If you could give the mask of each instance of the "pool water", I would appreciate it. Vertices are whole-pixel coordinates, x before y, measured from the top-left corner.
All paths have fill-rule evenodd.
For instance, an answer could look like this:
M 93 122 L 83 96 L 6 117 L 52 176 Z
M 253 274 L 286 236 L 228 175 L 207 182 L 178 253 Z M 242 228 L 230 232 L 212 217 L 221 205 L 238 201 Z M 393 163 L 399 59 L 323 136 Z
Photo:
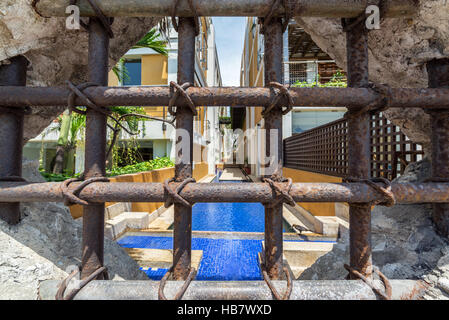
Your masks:
M 192 210 L 192 229 L 196 231 L 221 231 L 244 232 L 264 232 L 264 208 L 262 204 L 258 203 L 196 203 Z
M 262 240 L 237 239 L 192 238 L 192 250 L 203 250 L 203 255 L 196 278 L 198 280 L 213 280 L 217 281 L 238 280 L 263 280 L 258 259 L 258 253 L 262 251 Z M 264 206 L 259 203 L 196 203 L 192 210 L 192 230 L 198 231 L 257 232 L 264 232 Z M 133 236 L 127 236 L 117 242 L 122 246 L 128 248 L 173 249 L 173 237 Z M 146 269 L 145 271 L 151 280 L 160 280 L 168 269 Z M 213 182 L 219 182 L 246 183 L 241 181 L 218 181 L 220 174 L 217 175 Z M 290 228 L 284 225 L 284 232 Z
M 195 280 L 213 280 L 217 281 L 242 280 L 262 280 L 257 254 L 262 251 L 262 240 L 256 240 L 216 239 L 204 238 L 192 238 L 192 250 L 203 250 L 203 255 L 197 275 Z M 129 236 L 117 241 L 121 246 L 127 248 L 173 249 L 173 239 L 169 237 L 133 236 Z M 149 269 L 145 271 L 151 280 L 160 280 L 167 271 L 167 269 Z
M 264 210 L 264 206 L 260 203 L 196 203 L 192 209 L 192 230 L 197 231 L 217 231 L 240 232 L 264 232 L 264 219 L 265 215 Z M 218 181 L 222 172 L 218 173 L 213 181 L 215 183 L 247 183 L 242 181 Z M 286 230 L 291 231 L 289 227 L 286 228 L 284 224 L 284 233 Z

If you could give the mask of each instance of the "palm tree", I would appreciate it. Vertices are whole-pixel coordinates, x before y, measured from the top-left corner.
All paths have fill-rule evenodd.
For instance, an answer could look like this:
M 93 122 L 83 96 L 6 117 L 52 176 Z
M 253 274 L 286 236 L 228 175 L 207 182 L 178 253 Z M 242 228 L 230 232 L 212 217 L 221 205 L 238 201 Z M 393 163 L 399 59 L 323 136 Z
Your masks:
M 56 150 L 56 156 L 54 160 L 53 173 L 58 174 L 63 172 L 64 157 L 67 152 L 76 147 L 76 143 L 80 132 L 85 127 L 86 121 L 86 117 L 82 115 L 76 113 L 72 115 L 67 109 L 60 118 L 58 127 L 59 133 L 58 144 Z
M 161 55 L 168 56 L 167 41 L 160 40 L 161 36 L 160 33 L 158 33 L 156 28 L 151 29 L 137 44 L 132 47 L 132 49 L 147 48 L 152 49 Z M 117 65 L 112 68 L 113 71 L 121 83 L 129 77 L 126 69 L 124 66 L 125 59 L 122 57 L 117 64 Z
M 58 144 L 57 145 L 55 161 L 54 162 L 53 173 L 58 174 L 63 173 L 64 157 L 66 152 L 75 146 L 77 136 L 80 129 L 85 126 L 85 116 L 81 115 L 72 116 L 68 110 L 65 111 L 60 120 Z M 168 56 L 167 41 L 162 40 L 157 28 L 153 28 L 140 40 L 131 49 L 145 48 L 149 48 L 164 56 Z M 112 67 L 112 70 L 122 84 L 128 76 L 127 70 L 124 66 L 124 58 L 121 58 L 116 66 Z M 142 113 L 139 108 L 116 107 L 119 109 L 112 110 L 120 116 L 124 115 L 122 111 L 126 109 L 127 113 Z M 122 117 L 130 126 L 134 120 L 130 117 Z M 71 141 L 68 140 L 70 136 Z

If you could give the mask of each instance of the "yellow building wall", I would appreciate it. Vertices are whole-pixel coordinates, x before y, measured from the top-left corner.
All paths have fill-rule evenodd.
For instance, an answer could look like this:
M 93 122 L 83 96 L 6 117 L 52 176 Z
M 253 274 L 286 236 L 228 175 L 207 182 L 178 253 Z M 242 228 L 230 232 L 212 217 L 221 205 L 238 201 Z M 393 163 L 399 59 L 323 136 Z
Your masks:
M 114 72 L 111 70 L 108 74 L 108 86 L 118 86 L 118 79 Z
M 203 178 L 208 175 L 208 163 L 206 162 L 202 162 L 200 163 L 195 163 L 195 165 L 193 171 L 193 178 L 197 181 L 201 180 Z
M 342 182 L 342 178 L 331 176 L 300 170 L 293 169 L 289 168 L 284 168 L 283 173 L 284 177 L 288 177 L 292 179 L 294 183 L 305 182 L 319 182 L 340 183 Z M 335 216 L 335 203 L 297 203 L 302 207 L 308 211 L 312 214 L 316 216 Z
M 142 85 L 168 85 L 168 58 L 165 56 L 159 54 L 157 55 L 142 55 L 141 60 L 142 58 Z

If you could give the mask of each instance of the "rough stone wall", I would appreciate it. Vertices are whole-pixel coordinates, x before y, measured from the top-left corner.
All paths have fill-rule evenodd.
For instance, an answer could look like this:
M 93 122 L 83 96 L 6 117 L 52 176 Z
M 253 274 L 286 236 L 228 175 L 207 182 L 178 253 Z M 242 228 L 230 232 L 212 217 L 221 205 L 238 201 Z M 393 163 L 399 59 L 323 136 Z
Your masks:
M 65 81 L 69 80 L 75 83 L 87 82 L 87 56 L 88 36 L 85 30 L 67 30 L 65 26 L 65 18 L 45 18 L 36 13 L 32 5 L 33 0 L 1 0 L 0 5 L 0 63 L 7 63 L 7 59 L 19 55 L 24 55 L 31 63 L 28 72 L 27 86 L 52 86 L 65 85 Z M 110 44 L 109 66 L 112 67 L 129 49 L 133 45 L 149 31 L 160 20 L 153 18 L 116 18 L 113 25 L 115 37 Z M 33 114 L 25 118 L 25 130 L 24 134 L 25 140 L 35 137 L 45 128 L 64 110 L 66 106 L 56 106 L 48 108 L 34 108 Z
M 369 32 L 369 54 L 370 64 L 369 69 L 371 82 L 386 83 L 393 87 L 404 87 L 408 88 L 421 87 L 427 87 L 427 73 L 425 65 L 429 60 L 449 57 L 449 2 L 445 0 L 421 0 L 417 2 L 419 7 L 417 16 L 410 19 L 406 18 L 385 19 L 381 25 L 381 30 L 373 30 Z M 342 29 L 340 19 L 314 18 L 297 18 L 296 20 L 312 37 L 315 42 L 336 61 L 339 66 L 346 69 L 346 36 Z M 430 143 L 430 117 L 420 109 L 391 109 L 384 113 L 387 118 L 400 127 L 407 136 L 415 142 L 422 143 L 427 151 Z
M 429 287 L 424 297 L 426 299 L 449 299 L 449 239 L 439 236 L 435 231 L 431 217 L 431 204 L 416 204 L 414 205 L 399 205 L 389 208 L 377 206 L 372 212 L 372 238 L 373 262 L 389 279 L 421 279 L 428 283 Z M 342 265 L 349 262 L 349 236 L 346 232 L 335 246 L 332 251 L 319 258 L 312 266 L 301 274 L 300 279 L 305 280 L 326 280 L 345 279 L 347 272 Z M 426 160 L 409 165 L 404 175 L 394 181 L 398 183 L 413 182 L 421 182 L 430 177 L 430 162 Z
M 70 266 L 80 265 L 81 261 L 82 225 L 72 218 L 68 209 L 60 203 L 30 203 L 22 205 L 22 221 L 17 225 L 11 226 L 0 220 L 0 300 L 19 299 L 33 300 L 38 298 L 38 288 L 41 281 L 53 279 L 57 280 L 66 278 Z M 112 280 L 149 280 L 145 273 L 140 270 L 136 262 L 130 258 L 126 251 L 113 241 L 105 238 L 104 260 Z M 29 182 L 45 182 L 38 170 L 38 161 L 28 161 L 24 163 L 23 175 Z

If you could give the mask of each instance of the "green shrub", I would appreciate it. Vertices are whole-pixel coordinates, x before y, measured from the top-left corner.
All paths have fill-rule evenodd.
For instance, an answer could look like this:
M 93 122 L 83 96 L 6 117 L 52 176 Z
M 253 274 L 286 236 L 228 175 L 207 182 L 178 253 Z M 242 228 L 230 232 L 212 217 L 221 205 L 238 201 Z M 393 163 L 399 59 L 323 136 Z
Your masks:
M 148 161 L 139 163 L 134 165 L 130 165 L 122 167 L 117 167 L 107 172 L 107 176 L 110 177 L 122 175 L 142 172 L 154 170 L 163 168 L 174 167 L 174 162 L 167 157 L 163 157 L 161 158 L 157 158 L 153 160 Z M 40 170 L 41 175 L 49 182 L 60 182 L 72 178 L 76 178 L 80 177 L 80 174 L 71 175 L 65 174 L 58 174 L 48 173 L 43 170 Z
M 292 87 L 308 88 L 317 87 L 325 88 L 334 87 L 338 87 L 336 88 L 343 87 L 347 87 L 347 81 L 345 77 L 342 73 L 338 71 L 338 72 L 335 73 L 330 81 L 324 84 L 313 82 L 310 83 L 306 82 L 302 82 L 298 81 L 293 84 Z
M 153 160 L 148 161 L 122 167 L 113 168 L 111 171 L 107 172 L 107 176 L 109 177 L 135 173 L 149 171 L 163 168 L 174 167 L 174 162 L 169 159 L 171 158 L 165 157 L 161 158 L 157 158 Z

